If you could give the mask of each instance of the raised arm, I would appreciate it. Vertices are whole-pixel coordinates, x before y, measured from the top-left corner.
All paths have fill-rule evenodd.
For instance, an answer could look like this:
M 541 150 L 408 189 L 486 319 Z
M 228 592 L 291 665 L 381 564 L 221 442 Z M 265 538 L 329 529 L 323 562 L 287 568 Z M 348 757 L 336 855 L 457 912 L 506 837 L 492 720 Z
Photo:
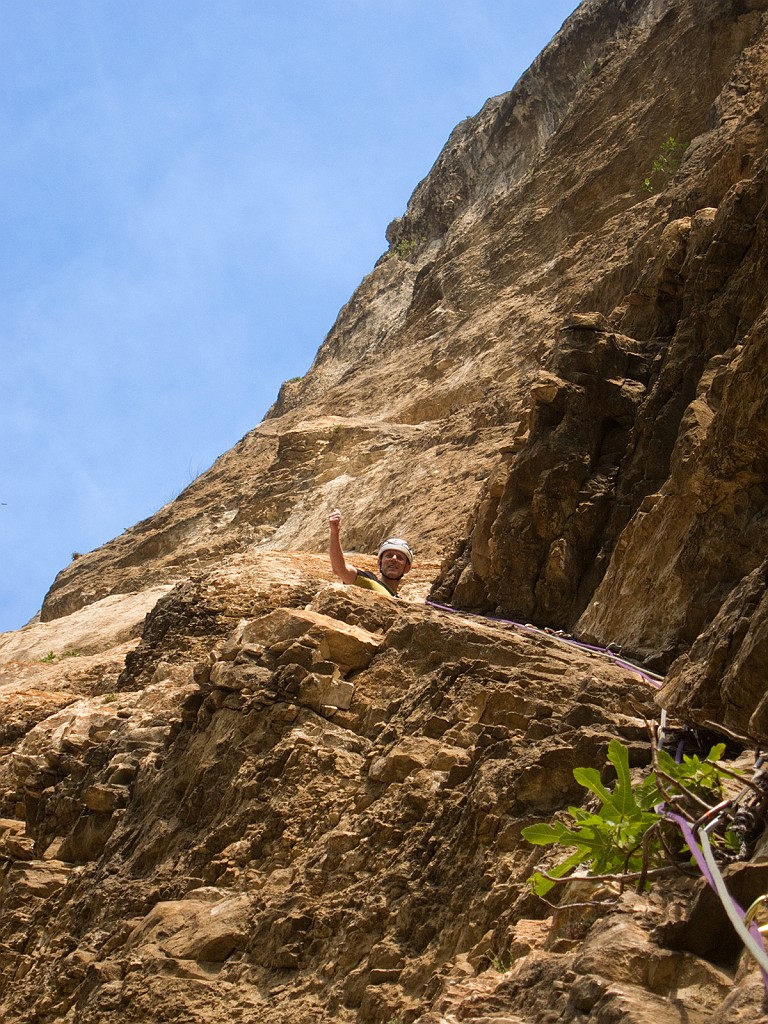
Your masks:
M 342 515 L 339 509 L 335 507 L 328 517 L 330 533 L 329 546 L 329 552 L 331 567 L 335 575 L 339 577 L 345 584 L 353 584 L 358 572 L 356 567 L 347 562 L 342 551 L 339 534 Z

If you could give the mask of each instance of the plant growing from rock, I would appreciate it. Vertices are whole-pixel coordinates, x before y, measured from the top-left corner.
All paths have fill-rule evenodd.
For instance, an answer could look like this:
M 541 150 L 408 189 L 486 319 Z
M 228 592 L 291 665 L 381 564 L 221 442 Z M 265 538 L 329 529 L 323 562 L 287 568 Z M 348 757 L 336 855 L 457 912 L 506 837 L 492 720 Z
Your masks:
M 655 183 L 664 182 L 669 178 L 673 177 L 679 168 L 688 145 L 670 135 L 661 144 L 658 153 L 654 159 L 649 175 L 643 179 L 643 189 L 650 194 L 655 191 Z
M 553 845 L 574 851 L 548 871 L 537 871 L 527 880 L 534 892 L 543 897 L 559 882 L 601 879 L 620 883 L 635 882 L 639 891 L 645 890 L 653 878 L 676 870 L 686 870 L 690 855 L 674 825 L 665 818 L 661 804 L 695 822 L 723 803 L 724 781 L 735 774 L 716 764 L 726 748 L 724 744 L 712 747 L 704 761 L 696 756 L 685 756 L 679 764 L 665 751 L 654 747 L 653 770 L 638 782 L 633 782 L 630 771 L 628 749 L 614 739 L 608 746 L 608 759 L 615 769 L 617 778 L 611 790 L 605 786 L 598 771 L 592 768 L 575 768 L 573 774 L 577 781 L 597 799 L 595 809 L 568 807 L 568 821 L 559 820 L 528 826 L 521 831 L 525 839 L 535 845 Z M 717 847 L 730 859 L 739 853 L 742 841 L 726 815 L 723 825 L 716 834 Z
M 511 962 L 504 961 L 504 957 L 492 950 L 485 954 L 485 955 L 493 970 L 500 974 L 505 974 L 509 972 L 511 968 Z
M 401 260 L 408 261 L 419 246 L 426 241 L 426 236 L 408 238 L 398 241 L 387 255 L 391 257 L 393 256 Z

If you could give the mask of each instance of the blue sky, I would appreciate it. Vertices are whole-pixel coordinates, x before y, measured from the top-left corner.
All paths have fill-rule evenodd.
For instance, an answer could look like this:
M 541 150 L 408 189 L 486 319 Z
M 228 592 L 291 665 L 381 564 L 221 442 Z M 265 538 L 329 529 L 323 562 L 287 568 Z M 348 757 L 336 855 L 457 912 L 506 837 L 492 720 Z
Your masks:
M 4 0 L 0 12 L 4 56 L 0 79 L 0 306 L 4 383 L 0 421 L 0 631 L 18 628 L 38 611 L 47 588 L 75 551 L 90 551 L 157 510 L 261 420 L 284 379 L 305 373 L 342 305 L 387 246 L 383 233 L 433 163 L 455 124 L 479 110 L 487 98 L 509 90 L 578 4 L 572 0 L 292 0 Z

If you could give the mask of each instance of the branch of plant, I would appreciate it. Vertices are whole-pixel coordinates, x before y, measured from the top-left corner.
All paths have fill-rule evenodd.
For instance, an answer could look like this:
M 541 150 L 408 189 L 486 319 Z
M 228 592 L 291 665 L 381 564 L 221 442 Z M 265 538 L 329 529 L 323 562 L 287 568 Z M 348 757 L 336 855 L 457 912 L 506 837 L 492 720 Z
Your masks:
M 537 897 L 548 906 L 554 910 L 564 910 L 588 908 L 600 908 L 616 906 L 619 902 L 618 898 L 610 899 L 599 901 L 588 901 L 556 904 L 551 902 L 544 896 Z M 574 879 L 565 879 L 566 882 Z
M 735 797 L 732 802 L 737 803 L 741 801 L 746 794 L 746 790 L 750 790 L 762 799 L 766 799 L 766 792 L 751 780 L 746 778 L 740 773 L 729 768 L 720 762 L 718 762 L 718 770 L 732 778 L 742 783 L 744 790 Z
M 650 855 L 650 841 L 652 836 L 660 833 L 659 822 L 646 830 L 643 836 L 642 843 L 642 865 L 636 887 L 637 893 L 642 893 L 644 890 L 649 871 Z
M 570 875 L 562 877 L 555 877 L 540 869 L 539 874 L 548 880 L 558 884 L 565 884 L 573 882 L 579 883 L 601 881 L 617 882 L 623 884 L 629 881 L 634 881 L 640 878 L 643 872 L 593 875 Z M 645 873 L 645 878 L 656 878 L 670 873 L 678 869 L 676 864 L 649 870 Z
M 666 782 L 670 783 L 681 790 L 682 794 L 688 798 L 704 811 L 705 817 L 714 809 L 707 802 L 700 798 L 681 782 L 666 773 L 662 769 L 658 768 L 656 770 L 657 779 L 662 777 Z
M 653 769 L 657 779 L 659 790 L 667 803 L 677 803 L 661 784 L 661 779 L 679 789 L 683 795 L 689 798 L 707 814 L 711 809 L 710 805 L 693 793 L 681 782 L 673 778 L 661 769 L 658 759 L 658 732 L 656 723 L 650 723 L 646 721 L 646 725 L 649 729 L 651 740 L 651 748 Z

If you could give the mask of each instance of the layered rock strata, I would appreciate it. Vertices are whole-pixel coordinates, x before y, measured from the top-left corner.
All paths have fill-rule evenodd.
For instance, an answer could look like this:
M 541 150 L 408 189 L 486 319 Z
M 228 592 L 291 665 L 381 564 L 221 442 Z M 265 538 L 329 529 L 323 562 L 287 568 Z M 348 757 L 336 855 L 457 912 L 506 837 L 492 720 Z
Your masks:
M 520 831 L 581 797 L 571 769 L 603 765 L 610 738 L 627 742 L 638 770 L 650 757 L 643 718 L 667 710 L 749 748 L 768 739 L 766 672 L 766 190 L 768 1 L 587 0 L 512 90 L 457 127 L 406 211 L 386 232 L 390 248 L 344 307 L 305 378 L 286 383 L 265 420 L 167 507 L 61 572 L 44 601 L 40 621 L 0 640 L 0 1013 L 18 1024 L 106 1024 L 110 1021 L 358 1021 L 362 1024 L 541 1024 L 545 1022 L 751 1024 L 767 1015 L 760 981 L 701 882 L 680 880 L 645 897 L 566 894 L 563 900 L 591 906 L 553 910 L 530 895 L 525 880 L 539 858 Z M 344 543 L 364 568 L 382 535 L 404 532 L 418 552 L 401 604 L 333 587 L 325 556 L 327 510 L 344 507 Z M 616 663 L 577 649 L 556 631 L 611 645 L 668 674 L 660 693 Z M 745 904 L 765 890 L 766 850 L 759 842 L 752 863 L 731 866 L 727 881 Z M 423 606 L 431 585 L 440 601 L 541 626 L 545 633 Z
M 603 765 L 607 741 L 618 735 L 639 767 L 650 757 L 644 716 L 652 714 L 654 690 L 637 674 L 555 637 L 326 584 L 284 556 L 310 603 L 278 606 L 256 584 L 258 561 L 238 564 L 238 574 L 211 581 L 209 596 L 236 612 L 247 579 L 261 609 L 240 619 L 186 674 L 175 676 L 158 661 L 153 683 L 72 701 L 27 729 L 1 763 L 0 803 L 0 1009 L 5 1020 L 83 1024 L 153 1020 L 384 1021 L 506 1020 L 613 1021 L 740 1021 L 760 1012 L 762 985 L 737 949 L 692 949 L 682 930 L 693 883 L 682 880 L 650 900 L 626 896 L 601 907 L 554 914 L 524 884 L 539 855 L 521 838 L 520 829 L 581 797 L 572 768 Z M 148 627 L 145 642 L 159 659 L 164 651 Z
M 728 593 L 764 559 L 765 476 L 761 453 L 765 398 L 760 389 L 765 286 L 766 6 L 764 2 L 598 1 L 584 3 L 513 89 L 458 126 L 403 216 L 388 229 L 390 249 L 345 306 L 306 377 L 285 385 L 267 419 L 166 508 L 60 573 L 41 612 L 48 622 L 112 594 L 178 583 L 248 546 L 316 549 L 324 543 L 326 509 L 344 506 L 349 547 L 370 551 L 387 532 L 407 533 L 423 557 L 448 557 L 438 594 L 457 603 L 502 610 L 623 648 L 665 669 L 711 624 Z

